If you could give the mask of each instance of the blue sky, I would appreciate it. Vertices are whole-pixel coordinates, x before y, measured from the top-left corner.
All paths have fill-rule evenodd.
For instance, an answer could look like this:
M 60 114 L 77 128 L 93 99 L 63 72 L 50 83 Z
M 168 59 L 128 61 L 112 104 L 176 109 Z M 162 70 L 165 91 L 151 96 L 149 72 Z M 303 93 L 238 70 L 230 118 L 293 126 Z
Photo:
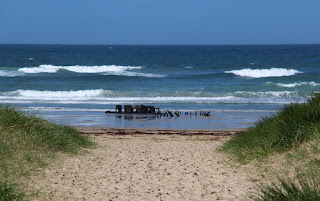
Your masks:
M 320 0 L 0 0 L 0 43 L 39 44 L 320 44 Z

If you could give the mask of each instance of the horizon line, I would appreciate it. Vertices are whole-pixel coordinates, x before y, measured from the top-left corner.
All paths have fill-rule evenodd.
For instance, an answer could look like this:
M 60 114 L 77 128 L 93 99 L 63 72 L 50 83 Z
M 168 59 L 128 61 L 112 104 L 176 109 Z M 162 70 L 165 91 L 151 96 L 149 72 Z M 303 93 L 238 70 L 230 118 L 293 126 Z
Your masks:
M 320 45 L 320 43 L 277 43 L 263 44 L 265 43 L 257 44 L 259 43 L 255 44 L 106 44 L 84 44 L 78 43 L 80 44 L 70 43 L 0 43 L 0 45 L 64 45 L 87 46 L 85 45 L 90 46 L 123 46 L 243 46 L 268 45 L 272 46 L 273 45 Z

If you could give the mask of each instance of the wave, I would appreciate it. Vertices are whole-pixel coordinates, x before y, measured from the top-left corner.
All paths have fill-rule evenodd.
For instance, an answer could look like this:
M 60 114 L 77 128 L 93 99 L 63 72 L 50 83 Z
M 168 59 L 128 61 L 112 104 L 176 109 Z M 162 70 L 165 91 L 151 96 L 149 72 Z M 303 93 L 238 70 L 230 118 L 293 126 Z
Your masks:
M 236 91 L 235 94 L 236 96 L 241 97 L 261 97 L 259 98 L 266 97 L 284 97 L 295 98 L 299 98 L 299 96 L 298 91 L 276 91 L 258 92 L 252 92 L 240 91 Z
M 147 73 L 143 73 L 131 72 L 124 71 L 120 72 L 114 72 L 102 73 L 105 75 L 109 75 L 122 76 L 137 77 L 135 76 L 139 77 L 143 77 L 156 78 L 161 78 L 166 77 L 165 75 L 155 74 Z
M 41 65 L 38 67 L 26 67 L 18 69 L 18 71 L 26 73 L 55 73 L 59 71 L 60 70 L 65 70 L 78 73 L 95 73 L 114 72 L 120 72 L 128 70 L 139 69 L 143 68 L 142 67 L 122 66 L 111 65 L 109 66 L 105 65 L 101 66 L 78 66 L 80 65 L 72 66 L 63 66 L 45 65 Z
M 148 93 L 148 95 L 142 91 L 118 91 L 99 89 L 82 90 L 58 91 L 50 91 L 28 90 L 22 90 L 20 89 L 15 91 L 0 92 L 0 96 L 12 96 L 10 97 L 18 96 L 23 97 L 46 98 L 87 98 L 98 97 L 102 98 L 133 97 L 148 97 L 152 98 L 171 97 L 177 98 L 178 97 L 189 99 L 187 98 L 215 98 L 217 99 L 222 98 L 226 98 L 230 96 L 243 97 L 299 97 L 299 91 L 267 91 L 265 92 L 237 91 L 229 93 L 221 93 L 199 92 L 183 92 L 179 91 L 173 92 L 162 92 Z
M 15 77 L 20 76 L 24 73 L 22 73 L 15 71 L 0 70 L 0 77 Z
M 18 69 L 18 72 L 20 72 L 28 74 L 49 73 L 56 73 L 61 70 L 64 70 L 77 73 L 97 74 L 98 73 L 105 75 L 127 76 L 131 76 L 152 77 L 165 77 L 165 75 L 161 75 L 148 73 L 133 72 L 133 70 L 139 70 L 143 68 L 144 67 L 136 66 L 119 66 L 113 65 L 91 66 L 81 66 L 77 65 L 73 66 L 63 66 L 45 65 L 41 65 L 38 67 L 25 67 Z
M 281 83 L 277 83 L 275 84 L 281 87 L 283 87 L 292 88 L 302 86 L 311 86 L 316 87 L 314 86 L 319 86 L 320 84 L 315 82 L 297 82 L 293 83 L 285 84 Z
M 20 108 L 24 111 L 61 111 L 84 112 L 103 112 L 107 110 L 105 109 L 100 109 L 94 108 L 96 109 L 88 108 L 70 108 L 54 107 L 28 107 L 24 108 Z
M 184 97 L 170 97 L 152 98 L 148 97 L 130 98 L 108 98 L 101 100 L 93 99 L 95 100 L 57 100 L 49 99 L 45 101 L 43 100 L 34 100 L 16 99 L 12 100 L 8 99 L 1 101 L 2 104 L 36 104 L 40 103 L 51 104 L 77 104 L 100 105 L 104 105 L 129 104 L 133 105 L 140 104 L 288 104 L 292 102 L 302 102 L 306 101 L 303 99 L 295 100 L 297 99 L 274 98 L 242 98 L 230 96 L 231 97 L 209 98 L 199 98 L 191 97 L 187 99 Z
M 238 76 L 254 78 L 272 77 L 276 77 L 291 76 L 299 73 L 303 73 L 299 71 L 294 69 L 279 68 L 263 69 L 253 69 L 245 68 L 247 69 L 237 70 L 225 71 L 225 73 L 231 73 Z
M 282 103 L 289 103 L 293 101 L 303 101 L 305 98 L 297 91 L 283 91 L 253 92 L 239 91 L 231 93 L 210 93 L 188 92 L 181 93 L 181 92 L 162 92 L 147 95 L 143 92 L 124 92 L 99 89 L 93 89 L 89 90 L 67 91 L 48 91 L 26 90 L 19 90 L 0 93 L 0 98 L 6 103 L 16 103 L 21 102 L 28 103 L 39 102 L 50 103 L 73 104 L 124 104 L 169 103 L 237 103 L 273 103 L 277 104 Z
M 32 98 L 46 99 L 59 98 L 79 98 L 84 97 L 82 98 L 89 97 L 97 97 L 101 96 L 102 93 L 108 93 L 108 91 L 107 90 L 97 89 L 93 89 L 92 90 L 88 90 L 68 91 L 47 91 L 27 90 L 19 90 L 7 92 L 3 92 L 2 95 L 9 96 L 27 97 Z

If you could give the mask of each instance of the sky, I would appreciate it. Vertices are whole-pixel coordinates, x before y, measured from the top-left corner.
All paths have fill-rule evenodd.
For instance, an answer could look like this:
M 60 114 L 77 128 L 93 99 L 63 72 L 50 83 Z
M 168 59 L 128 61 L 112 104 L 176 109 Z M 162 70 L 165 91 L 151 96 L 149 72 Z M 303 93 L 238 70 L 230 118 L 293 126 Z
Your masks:
M 320 44 L 320 0 L 0 0 L 0 44 L 177 44 L 201 44 L 205 45 L 224 44 Z

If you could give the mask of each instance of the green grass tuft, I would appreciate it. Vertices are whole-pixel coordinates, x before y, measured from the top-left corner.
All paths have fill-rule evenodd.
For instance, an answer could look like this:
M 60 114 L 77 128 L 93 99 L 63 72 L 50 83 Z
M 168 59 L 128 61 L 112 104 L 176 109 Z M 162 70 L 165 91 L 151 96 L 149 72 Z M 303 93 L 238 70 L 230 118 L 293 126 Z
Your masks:
M 276 114 L 269 117 L 265 117 L 255 124 L 255 126 L 250 128 L 246 131 L 240 133 L 224 144 L 220 150 L 229 153 L 237 158 L 238 162 L 245 163 L 254 159 L 263 158 L 275 152 L 281 152 L 298 146 L 302 143 L 311 139 L 320 138 L 320 94 L 316 94 L 305 103 L 294 103 L 284 106 L 284 108 Z
M 34 115 L 28 115 L 10 106 L 0 106 L 0 180 L 1 198 L 7 196 L 8 200 L 18 200 L 26 195 L 16 190 L 20 179 L 29 175 L 36 169 L 47 164 L 54 155 L 58 152 L 70 153 L 73 154 L 78 152 L 82 148 L 88 148 L 93 147 L 96 145 L 87 138 L 79 134 L 75 128 L 68 126 L 58 125 L 49 121 L 47 121 Z M 9 181 L 12 181 L 9 186 Z
M 252 127 L 245 131 L 238 134 L 228 141 L 221 147 L 220 151 L 228 153 L 235 157 L 236 160 L 241 163 L 247 163 L 256 159 L 263 159 L 275 152 L 279 153 L 291 150 L 287 155 L 288 160 L 290 161 L 295 169 L 296 174 L 299 178 L 297 183 L 289 179 L 278 179 L 277 184 L 273 183 L 270 185 L 259 185 L 260 193 L 255 200 L 274 201 L 297 201 L 320 200 L 320 191 L 319 174 L 320 160 L 316 157 L 320 151 L 319 147 L 320 133 L 320 94 L 316 94 L 305 103 L 294 103 L 287 105 L 276 114 L 263 118 Z M 303 143 L 305 146 L 299 146 Z
M 300 178 L 297 184 L 291 180 L 279 179 L 279 183 L 281 184 L 261 185 L 259 186 L 260 190 L 260 195 L 254 200 L 269 201 L 309 201 L 320 200 L 320 186 L 318 180 L 314 179 L 304 179 Z
M 9 201 L 16 200 L 14 201 L 26 200 L 26 196 L 24 192 L 21 192 L 21 191 L 16 188 L 18 188 L 17 184 L 10 184 L 6 181 L 1 181 L 0 179 L 0 201 Z

